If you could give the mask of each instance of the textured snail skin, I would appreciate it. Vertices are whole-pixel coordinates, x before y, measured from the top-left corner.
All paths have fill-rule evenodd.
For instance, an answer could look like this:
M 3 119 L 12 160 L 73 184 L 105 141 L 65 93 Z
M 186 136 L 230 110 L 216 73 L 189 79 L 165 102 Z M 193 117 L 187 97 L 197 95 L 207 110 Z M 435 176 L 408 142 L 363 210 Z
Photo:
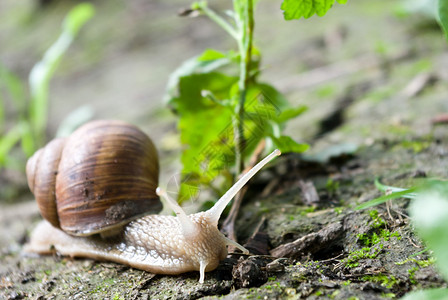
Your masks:
M 99 235 L 89 236 L 72 236 L 54 227 L 46 221 L 41 222 L 32 233 L 30 241 L 25 247 L 25 252 L 34 252 L 42 254 L 48 254 L 56 251 L 63 255 L 113 261 L 158 274 L 178 274 L 190 271 L 200 271 L 200 277 L 199 282 L 203 284 L 206 271 L 210 271 L 216 268 L 221 260 L 225 258 L 227 254 L 226 245 L 233 245 L 248 254 L 248 250 L 235 242 L 225 237 L 217 228 L 219 218 L 229 202 L 251 177 L 276 156 L 281 154 L 279 150 L 275 150 L 240 178 L 217 202 L 213 207 L 206 211 L 187 216 L 180 206 L 164 192 L 158 188 L 155 192 L 160 196 L 164 196 L 177 216 L 149 215 L 135 220 L 125 225 L 119 234 L 105 239 Z
M 173 216 L 150 215 L 136 220 L 128 224 L 120 235 L 107 239 L 103 239 L 99 236 L 83 237 L 77 237 L 71 236 L 54 227 L 46 221 L 41 222 L 36 228 L 32 234 L 30 242 L 26 247 L 25 251 L 43 254 L 48 254 L 56 250 L 59 254 L 75 257 L 86 257 L 101 260 L 113 261 L 158 274 L 178 274 L 189 271 L 201 271 L 201 281 L 203 282 L 203 272 L 212 270 L 216 268 L 221 260 L 225 258 L 227 254 L 226 244 L 227 239 L 219 231 L 216 225 L 210 223 L 206 211 L 188 216 L 196 227 L 194 236 L 185 236 L 177 218 Z M 203 267 L 203 271 L 201 269 L 201 263 Z

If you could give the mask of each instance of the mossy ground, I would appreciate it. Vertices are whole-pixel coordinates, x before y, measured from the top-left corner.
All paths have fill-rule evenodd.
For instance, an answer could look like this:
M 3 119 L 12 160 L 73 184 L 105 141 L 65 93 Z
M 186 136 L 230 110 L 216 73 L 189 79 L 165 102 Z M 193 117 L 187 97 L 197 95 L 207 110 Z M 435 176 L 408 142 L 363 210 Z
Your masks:
M 116 264 L 58 257 L 25 257 L 20 252 L 30 230 L 39 218 L 35 204 L 30 201 L 0 205 L 0 298 L 66 299 L 194 299 L 198 298 L 299 299 L 361 299 L 398 298 L 412 290 L 446 285 L 434 266 L 431 254 L 414 233 L 407 211 L 409 200 L 399 199 L 367 211 L 354 211 L 355 206 L 382 194 L 373 186 L 375 178 L 388 185 L 410 187 L 423 177 L 448 177 L 448 125 L 433 125 L 432 118 L 447 112 L 448 57 L 446 44 L 434 22 L 419 15 L 404 17 L 394 12 L 388 0 L 376 1 L 358 1 L 333 8 L 327 17 L 288 23 L 281 20 L 280 4 L 261 1 L 257 13 L 256 40 L 263 53 L 264 78 L 286 92 L 291 103 L 309 105 L 309 111 L 289 124 L 287 131 L 293 137 L 310 143 L 312 147 L 305 157 L 286 155 L 252 182 L 237 222 L 239 239 L 244 242 L 264 218 L 261 228 L 267 235 L 267 246 L 271 249 L 317 231 L 332 223 L 342 223 L 341 236 L 325 249 L 303 255 L 299 258 L 276 261 L 271 257 L 250 258 L 262 265 L 259 270 L 264 276 L 243 288 L 231 271 L 239 258 L 227 258 L 217 270 L 206 274 L 206 282 L 200 286 L 197 273 L 169 276 L 154 275 Z M 163 109 L 163 92 L 169 73 L 183 61 L 208 47 L 228 49 L 233 43 L 205 19 L 182 19 L 175 16 L 177 9 L 191 4 L 183 1 L 116 1 L 96 2 L 98 12 L 96 20 L 70 51 L 52 85 L 49 134 L 53 134 L 61 120 L 76 107 L 91 102 L 98 118 L 121 118 L 140 125 L 157 141 L 162 160 L 162 183 L 180 168 L 173 160 L 179 152 L 173 117 Z M 24 78 L 32 65 L 58 34 L 58 26 L 68 6 L 68 1 L 61 1 L 52 8 L 34 13 L 32 0 L 18 6 L 14 0 L 1 5 L 1 62 Z M 314 206 L 304 204 L 298 180 L 311 180 L 321 200 Z M 415 94 L 409 95 L 410 83 L 423 72 L 436 77 Z M 273 180 L 277 181 L 267 194 L 260 193 Z M 265 266 L 273 260 L 277 268 Z M 14 182 L 24 185 L 25 180 L 20 178 Z M 28 193 L 21 198 L 31 199 Z

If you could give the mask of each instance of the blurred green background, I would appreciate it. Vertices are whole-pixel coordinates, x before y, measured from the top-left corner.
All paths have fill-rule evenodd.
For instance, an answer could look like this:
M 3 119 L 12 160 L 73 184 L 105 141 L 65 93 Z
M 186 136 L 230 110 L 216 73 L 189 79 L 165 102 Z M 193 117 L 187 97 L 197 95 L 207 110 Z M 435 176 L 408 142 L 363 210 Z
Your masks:
M 287 133 L 296 139 L 313 143 L 315 152 L 319 151 L 318 137 L 323 134 L 320 120 L 333 112 L 353 86 L 367 85 L 367 90 L 354 95 L 357 104 L 344 117 L 357 119 L 355 127 L 346 128 L 346 137 L 334 136 L 330 140 L 335 143 L 341 140 L 359 145 L 371 139 L 389 134 L 391 126 L 397 130 L 403 129 L 402 123 L 389 120 L 373 130 L 364 116 L 387 109 L 399 111 L 403 104 L 394 100 L 419 73 L 437 74 L 438 78 L 446 78 L 446 44 L 431 11 L 431 1 L 379 1 L 357 0 L 344 5 L 335 5 L 326 16 L 287 22 L 283 19 L 279 1 L 259 1 L 255 15 L 255 43 L 262 52 L 262 80 L 271 83 L 287 95 L 293 105 L 306 104 L 310 111 L 288 124 Z M 161 154 L 162 164 L 161 182 L 167 182 L 179 169 L 178 157 L 181 150 L 175 123 L 175 117 L 165 106 L 163 98 L 169 75 L 185 60 L 209 48 L 228 50 L 236 47 L 224 32 L 205 17 L 179 17 L 178 12 L 190 6 L 191 2 L 178 0 L 168 1 L 138 0 L 128 1 L 113 0 L 109 1 L 91 1 L 96 11 L 94 17 L 85 24 L 61 61 L 49 86 L 47 122 L 44 141 L 49 140 L 74 119 L 111 118 L 126 120 L 139 126 L 153 138 Z M 59 36 L 64 17 L 78 1 L 25 1 L 3 0 L 0 4 L 0 67 L 10 75 L 0 77 L 1 139 L 5 138 L 17 124 L 29 106 L 28 76 L 32 68 Z M 0 200 L 9 202 L 29 198 L 24 172 L 25 156 L 19 142 L 9 152 L 0 171 Z M 209 1 L 210 6 L 220 11 L 230 7 L 231 2 Z M 412 113 L 403 117 L 412 121 L 411 130 L 420 126 L 418 118 Z M 435 104 L 429 111 L 438 112 L 444 104 Z M 446 90 L 440 85 L 435 92 L 443 94 Z

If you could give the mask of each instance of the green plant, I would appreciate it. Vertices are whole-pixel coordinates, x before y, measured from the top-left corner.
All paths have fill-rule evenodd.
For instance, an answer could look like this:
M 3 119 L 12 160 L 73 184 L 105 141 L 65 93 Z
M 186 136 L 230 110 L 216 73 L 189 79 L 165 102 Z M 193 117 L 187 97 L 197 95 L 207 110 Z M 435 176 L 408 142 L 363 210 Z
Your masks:
M 448 38 L 448 1 L 446 0 L 438 0 L 438 5 L 437 9 L 438 13 L 438 19 L 441 26 L 447 38 Z
M 334 210 L 335 213 L 339 215 L 344 211 L 344 208 L 342 207 L 335 207 Z
M 66 16 L 62 25 L 62 30 L 61 34 L 57 40 L 45 53 L 42 60 L 35 64 L 29 75 L 29 87 L 30 95 L 26 96 L 26 91 L 25 84 L 16 76 L 4 68 L 0 66 L 0 88 L 4 90 L 14 104 L 16 111 L 14 120 L 8 120 L 5 116 L 5 99 L 0 98 L 0 131 L 1 135 L 0 142 L 0 168 L 7 167 L 7 168 L 24 169 L 23 158 L 17 157 L 11 154 L 13 148 L 20 142 L 23 154 L 28 157 L 36 151 L 43 143 L 45 139 L 45 134 L 48 112 L 48 98 L 49 84 L 62 57 L 79 32 L 82 27 L 94 14 L 94 9 L 92 5 L 88 3 L 81 3 L 72 8 Z M 11 122 L 13 126 L 8 126 Z M 0 91 L 0 97 L 3 93 Z
M 426 185 L 422 186 L 418 192 L 415 200 L 411 202 L 410 210 L 410 214 L 418 234 L 427 244 L 432 251 L 436 259 L 435 263 L 443 277 L 448 281 L 448 182 L 442 181 L 429 181 Z M 446 288 L 441 288 L 437 289 L 431 289 L 413 293 L 405 297 L 405 299 L 448 299 L 448 293 Z
M 419 270 L 420 269 L 416 266 L 413 267 L 409 269 L 408 270 L 409 280 L 412 284 L 416 284 L 417 283 L 414 277 L 415 277 L 415 272 Z
M 384 219 L 379 216 L 377 210 L 373 210 L 368 213 L 372 219 L 372 231 L 368 233 L 360 234 L 357 235 L 358 241 L 364 245 L 369 247 L 388 240 L 392 237 L 396 237 L 399 241 L 401 238 L 398 232 L 391 233 L 389 229 L 386 228 L 386 223 Z
M 316 14 L 319 16 L 324 16 L 327 12 L 334 4 L 336 1 L 341 4 L 345 4 L 348 0 L 328 0 L 324 1 L 316 0 L 284 0 L 281 7 L 284 12 L 284 16 L 286 20 L 300 19 L 301 17 L 308 18 Z
M 379 253 L 383 250 L 383 244 L 379 244 L 373 247 L 363 247 L 362 249 L 349 253 L 349 256 L 343 260 L 343 264 L 347 267 L 349 268 L 353 268 L 359 266 L 359 260 L 368 258 L 373 259 L 377 257 Z
M 27 111 L 27 99 L 25 93 L 25 88 L 23 82 L 14 74 L 1 65 L 0 68 L 0 152 L 0 169 L 4 167 L 15 169 L 20 169 L 20 160 L 10 155 L 11 149 L 21 140 L 22 151 L 28 155 L 30 155 L 34 150 L 32 138 L 30 140 Z M 9 99 L 16 118 L 13 125 L 9 126 L 9 121 L 7 116 L 10 112 L 6 112 L 7 100 Z
M 444 181 L 429 181 L 419 187 L 414 187 L 417 193 L 410 207 L 411 216 L 416 229 L 419 235 L 427 244 L 429 248 L 433 250 L 436 259 L 435 263 L 445 280 L 448 280 L 448 182 Z M 409 300 L 426 299 L 448 299 L 448 292 L 446 288 L 433 288 L 412 292 L 401 299 Z M 448 0 L 438 0 L 438 20 L 447 38 L 448 38 Z M 409 269 L 410 280 L 413 280 L 413 276 L 416 270 L 416 267 Z
M 124 300 L 125 298 L 124 297 L 119 295 L 120 294 L 115 294 L 113 298 L 111 299 L 116 300 Z
M 367 202 L 357 207 L 357 209 L 362 209 L 383 203 L 386 201 L 400 197 L 406 197 L 412 199 L 410 206 L 410 215 L 418 234 L 433 252 L 434 257 L 436 258 L 435 263 L 443 277 L 448 280 L 448 181 L 428 180 L 423 183 L 406 190 L 400 188 L 383 186 L 377 182 L 377 187 L 384 190 L 391 191 L 395 191 L 390 194 Z M 420 299 L 448 299 L 447 289 L 443 288 L 438 288 L 419 291 L 408 294 L 403 299 L 409 300 Z M 418 267 L 417 266 L 408 270 L 410 280 L 413 281 L 414 274 Z M 432 259 L 421 263 L 417 263 L 419 267 L 425 267 L 432 263 Z
M 330 195 L 331 196 L 332 196 L 336 195 L 339 190 L 340 186 L 339 182 L 335 181 L 334 182 L 331 178 L 327 180 L 326 185 L 326 189 Z
M 369 212 L 369 214 L 373 221 L 373 226 L 374 228 L 378 228 L 382 227 L 386 225 L 386 223 L 384 219 L 380 217 L 377 210 L 373 210 Z
M 365 281 L 376 282 L 374 283 L 379 283 L 383 286 L 390 289 L 391 287 L 392 289 L 395 285 L 399 284 L 400 281 L 392 275 L 388 276 L 383 274 L 377 274 L 373 275 L 366 275 L 361 278 L 361 280 Z
M 230 169 L 235 165 L 235 174 L 240 174 L 245 166 L 245 162 L 252 154 L 261 141 L 266 141 L 266 151 L 277 147 L 283 152 L 304 152 L 309 145 L 298 143 L 288 136 L 281 134 L 287 121 L 301 114 L 307 109 L 303 106 L 293 107 L 289 105 L 285 97 L 271 85 L 259 81 L 261 53 L 254 45 L 253 38 L 255 25 L 254 16 L 254 0 L 233 0 L 233 9 L 222 14 L 209 7 L 207 1 L 194 2 L 188 12 L 192 14 L 201 14 L 206 16 L 224 30 L 236 43 L 237 49 L 224 52 L 213 49 L 207 49 L 201 54 L 186 61 L 171 75 L 167 86 L 166 101 L 179 118 L 178 125 L 181 142 L 184 146 L 181 158 L 183 176 L 178 198 L 180 202 L 189 198 L 192 190 L 197 191 L 197 186 L 205 185 L 213 188 L 212 184 L 216 177 L 221 174 L 224 180 L 223 189 L 229 186 L 235 178 Z M 323 16 L 336 0 L 325 1 L 285 0 L 281 6 L 286 20 L 307 18 L 315 14 Z M 347 0 L 338 0 L 340 4 Z
M 388 186 L 381 184 L 376 178 L 375 182 L 375 186 L 380 190 L 386 193 L 386 195 L 376 198 L 361 204 L 356 207 L 355 210 L 361 210 L 369 208 L 386 202 L 390 200 L 396 199 L 401 197 L 404 198 L 413 199 L 418 195 L 415 193 L 421 186 L 416 186 L 406 189 L 396 187 Z
M 411 262 L 416 264 L 421 267 L 427 267 L 435 263 L 435 259 L 431 257 L 425 260 L 418 260 L 414 258 L 413 259 L 411 255 L 410 257 L 405 260 L 398 262 L 394 263 L 397 265 L 403 265 L 403 264 Z M 421 251 L 418 253 L 422 253 Z

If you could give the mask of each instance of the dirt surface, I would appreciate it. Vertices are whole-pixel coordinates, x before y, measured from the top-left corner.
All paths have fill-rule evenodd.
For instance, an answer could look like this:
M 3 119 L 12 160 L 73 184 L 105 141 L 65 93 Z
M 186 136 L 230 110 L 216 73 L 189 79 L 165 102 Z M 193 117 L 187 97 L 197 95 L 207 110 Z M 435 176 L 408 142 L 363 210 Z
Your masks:
M 435 117 L 442 120 L 448 109 L 448 49 L 434 21 L 416 13 L 405 18 L 390 8 L 390 1 L 364 1 L 336 7 L 327 17 L 292 23 L 282 22 L 278 3 L 261 3 L 257 12 L 257 43 L 263 52 L 266 69 L 262 79 L 272 82 L 287 94 L 291 103 L 309 105 L 309 111 L 289 124 L 287 132 L 296 139 L 311 143 L 311 150 L 304 155 L 285 154 L 252 180 L 236 225 L 239 240 L 255 254 L 250 256 L 231 255 L 215 270 L 206 274 L 205 283 L 199 285 L 197 272 L 174 276 L 156 275 L 113 263 L 53 256 L 47 257 L 26 256 L 21 251 L 30 231 L 40 218 L 37 209 L 29 194 L 22 194 L 23 201 L 0 201 L 0 299 L 191 299 L 238 298 L 261 299 L 373 299 L 398 298 L 415 289 L 447 286 L 435 267 L 431 253 L 414 233 L 407 211 L 409 200 L 401 199 L 363 211 L 354 211 L 356 205 L 382 195 L 374 186 L 375 177 L 388 186 L 410 187 L 424 177 L 448 178 L 448 124 L 434 124 Z M 60 76 L 53 81 L 49 136 L 54 133 L 59 123 L 69 112 L 95 98 L 92 104 L 97 118 L 117 118 L 132 121 L 151 134 L 161 152 L 162 182 L 167 182 L 179 167 L 174 159 L 179 152 L 174 118 L 163 108 L 163 93 L 168 75 L 182 61 L 208 47 L 226 49 L 234 45 L 205 19 L 184 19 L 175 17 L 176 9 L 189 5 L 180 1 L 134 1 L 130 4 L 112 0 L 108 5 L 99 3 L 96 23 L 82 35 L 61 67 Z M 2 62 L 25 78 L 30 67 L 57 34 L 59 22 L 68 6 L 62 2 L 52 8 L 29 17 L 22 12 L 32 10 L 31 2 L 24 2 L 23 7 L 5 0 L 0 6 L 1 27 L 0 40 Z M 21 16 L 22 23 L 11 17 L 2 19 L 8 14 Z M 13 183 L 23 186 L 24 181 L 17 175 Z M 123 26 L 115 26 L 118 18 Z

